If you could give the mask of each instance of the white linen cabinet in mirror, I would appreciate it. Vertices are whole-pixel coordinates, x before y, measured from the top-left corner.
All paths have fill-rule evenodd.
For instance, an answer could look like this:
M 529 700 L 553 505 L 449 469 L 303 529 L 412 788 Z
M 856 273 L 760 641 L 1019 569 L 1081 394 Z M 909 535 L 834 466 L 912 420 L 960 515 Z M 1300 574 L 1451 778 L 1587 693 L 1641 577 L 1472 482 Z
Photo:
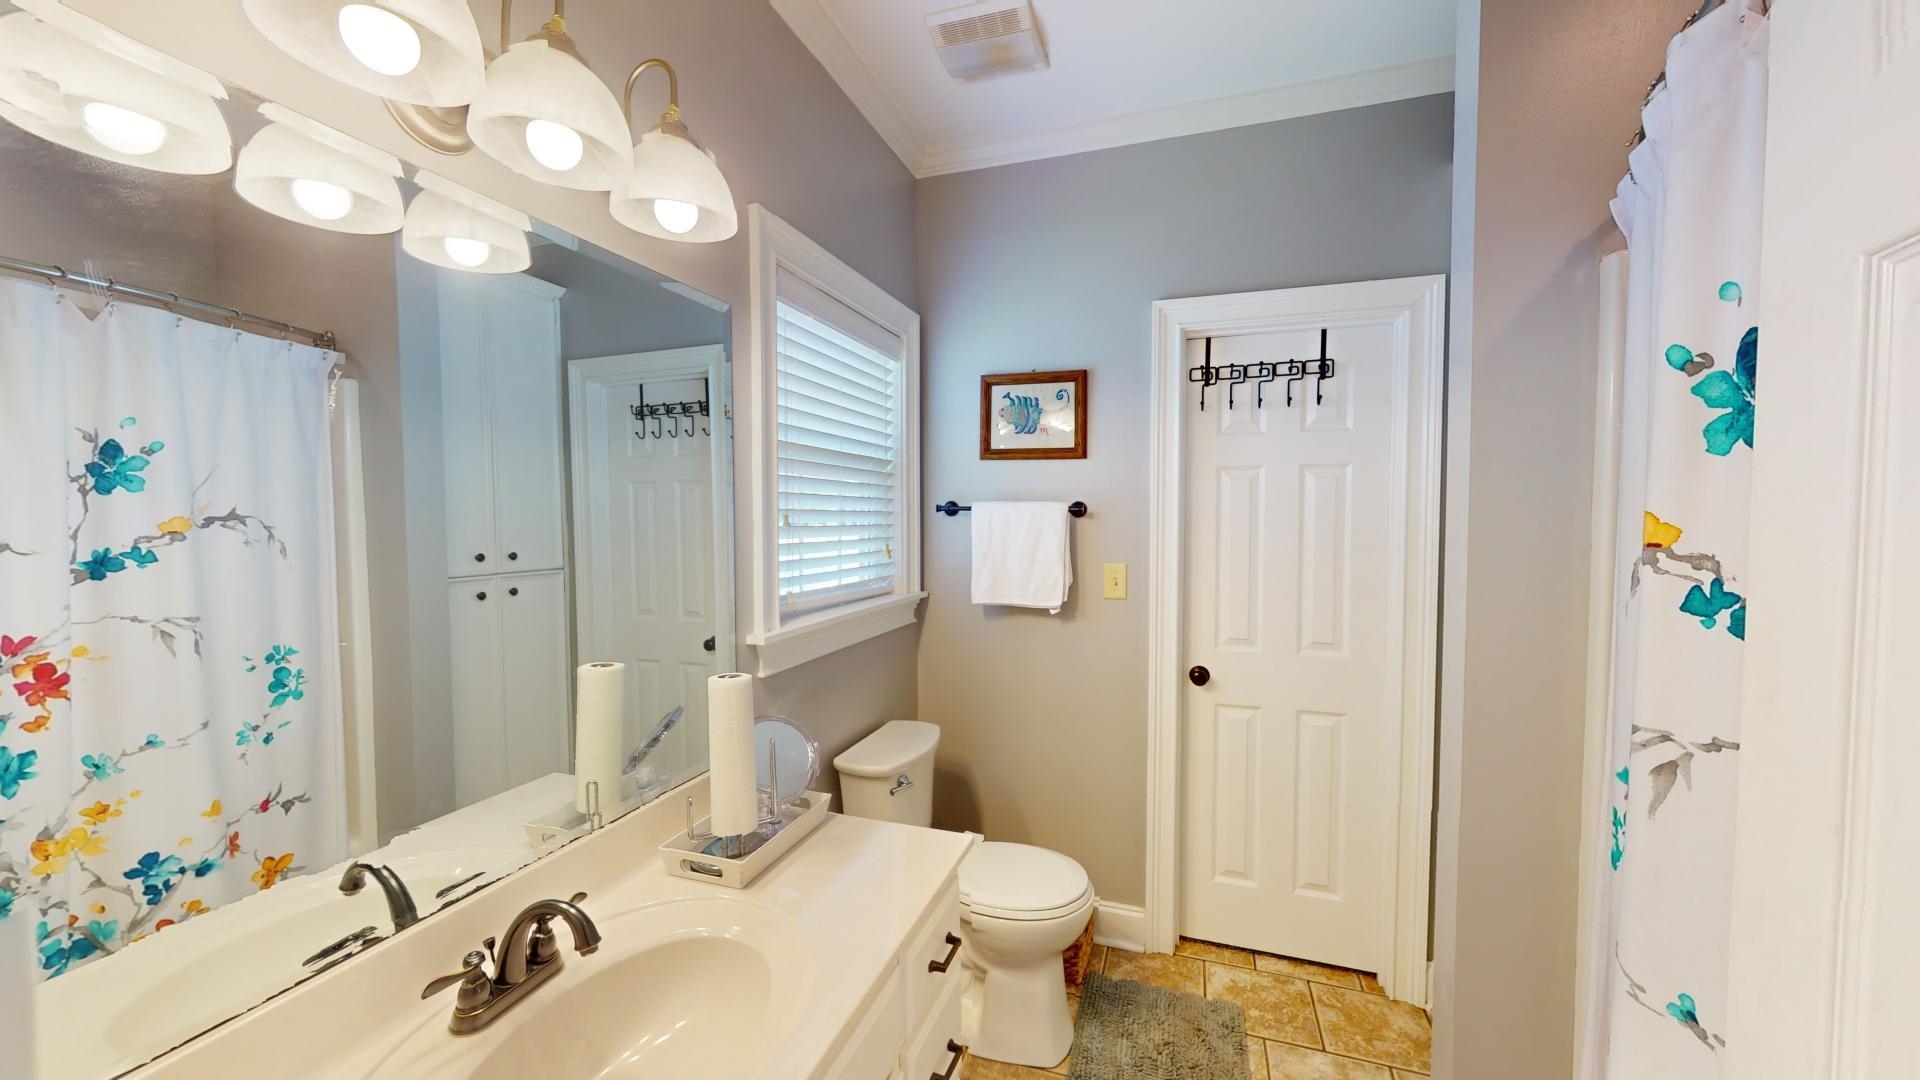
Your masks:
M 569 628 L 564 535 L 564 452 L 559 301 L 565 289 L 525 275 L 490 276 L 441 273 L 438 288 L 451 694 L 455 736 L 454 796 L 461 806 L 569 767 Z
M 458 577 L 559 569 L 564 566 L 564 450 L 559 315 L 562 288 L 525 275 L 488 275 L 440 273 L 439 296 L 448 576 Z

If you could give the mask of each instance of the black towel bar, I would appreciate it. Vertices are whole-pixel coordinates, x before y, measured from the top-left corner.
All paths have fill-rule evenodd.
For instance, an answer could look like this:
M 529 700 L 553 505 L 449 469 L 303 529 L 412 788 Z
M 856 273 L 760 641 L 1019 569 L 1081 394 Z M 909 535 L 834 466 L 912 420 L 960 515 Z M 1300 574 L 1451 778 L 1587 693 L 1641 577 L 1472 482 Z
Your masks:
M 947 502 L 935 505 L 934 509 L 936 513 L 941 513 L 951 517 L 973 509 L 971 505 L 961 505 L 949 499 Z M 1068 505 L 1068 512 L 1073 518 L 1084 518 L 1089 511 L 1086 502 L 1076 500 Z

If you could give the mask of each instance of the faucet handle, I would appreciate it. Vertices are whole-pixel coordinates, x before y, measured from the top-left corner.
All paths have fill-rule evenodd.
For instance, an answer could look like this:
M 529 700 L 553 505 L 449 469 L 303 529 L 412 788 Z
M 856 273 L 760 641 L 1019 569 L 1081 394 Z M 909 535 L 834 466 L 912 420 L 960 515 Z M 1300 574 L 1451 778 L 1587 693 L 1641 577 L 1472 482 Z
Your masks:
M 485 970 L 486 955 L 477 949 L 466 954 L 460 971 L 439 977 L 429 982 L 420 994 L 423 1000 L 458 984 L 459 989 L 456 1004 L 456 1013 L 469 1012 L 485 1004 L 491 993 L 491 982 Z

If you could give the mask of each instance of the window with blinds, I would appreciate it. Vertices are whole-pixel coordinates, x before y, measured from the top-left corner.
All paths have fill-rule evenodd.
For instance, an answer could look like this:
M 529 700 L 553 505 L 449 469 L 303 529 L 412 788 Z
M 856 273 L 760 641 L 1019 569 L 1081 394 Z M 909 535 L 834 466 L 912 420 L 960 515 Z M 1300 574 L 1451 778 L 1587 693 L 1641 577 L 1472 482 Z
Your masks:
M 777 589 L 782 621 L 889 594 L 895 590 L 903 419 L 900 339 L 807 283 L 782 273 L 776 296 L 775 400 L 777 480 Z

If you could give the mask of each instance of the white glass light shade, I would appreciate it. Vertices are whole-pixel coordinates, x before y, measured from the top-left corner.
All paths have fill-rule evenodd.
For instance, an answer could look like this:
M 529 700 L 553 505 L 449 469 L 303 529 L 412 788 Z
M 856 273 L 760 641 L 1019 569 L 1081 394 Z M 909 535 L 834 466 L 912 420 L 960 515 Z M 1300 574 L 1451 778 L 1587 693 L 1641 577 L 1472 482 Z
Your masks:
M 275 46 L 302 63 L 342 83 L 396 101 L 446 107 L 469 103 L 483 86 L 485 65 L 478 28 L 464 0 L 244 0 L 243 7 L 250 22 Z M 377 16 L 381 11 L 403 22 L 417 40 L 418 60 L 409 67 L 403 62 L 410 56 L 406 41 L 385 37 L 390 32 L 404 36 L 402 29 Z M 358 55 L 342 31 L 348 27 L 357 31 Z M 343 25 L 341 11 L 348 8 L 374 8 L 377 12 L 351 12 Z M 368 59 L 391 73 L 370 66 Z
M 0 117 L 43 139 L 107 160 L 169 173 L 210 174 L 222 172 L 232 164 L 231 136 L 216 100 L 225 91 L 214 78 L 130 44 L 61 7 L 57 25 L 22 10 L 0 18 Z
M 737 212 L 729 186 L 711 155 L 681 136 L 653 129 L 645 134 L 633 149 L 633 168 L 628 181 L 610 195 L 610 212 L 621 224 L 648 235 L 686 242 L 713 242 L 727 239 L 737 233 Z M 698 209 L 690 228 L 679 230 L 667 227 L 684 223 L 687 205 Z M 656 207 L 656 201 L 667 202 L 668 206 Z
M 402 197 L 397 181 L 402 171 L 397 159 L 270 102 L 259 110 L 272 121 L 242 147 L 235 165 L 235 192 L 260 209 L 297 223 L 339 232 L 361 234 L 391 233 L 403 225 Z M 346 208 L 341 208 L 341 192 L 346 193 Z
M 526 269 L 531 263 L 527 233 L 532 221 L 523 213 L 422 169 L 414 178 L 420 189 L 407 210 L 400 243 L 407 253 L 433 265 L 456 270 L 481 273 L 513 273 Z
M 632 157 L 628 129 L 620 107 L 609 88 L 575 58 L 541 40 L 516 42 L 487 69 L 486 85 L 468 109 L 467 132 L 477 147 L 519 174 L 547 183 L 582 190 L 612 190 L 626 178 Z M 552 168 L 538 159 L 528 145 L 527 127 L 537 119 L 568 127 L 581 138 L 582 152 L 577 164 L 567 169 Z M 558 164 L 566 159 L 543 154 Z

